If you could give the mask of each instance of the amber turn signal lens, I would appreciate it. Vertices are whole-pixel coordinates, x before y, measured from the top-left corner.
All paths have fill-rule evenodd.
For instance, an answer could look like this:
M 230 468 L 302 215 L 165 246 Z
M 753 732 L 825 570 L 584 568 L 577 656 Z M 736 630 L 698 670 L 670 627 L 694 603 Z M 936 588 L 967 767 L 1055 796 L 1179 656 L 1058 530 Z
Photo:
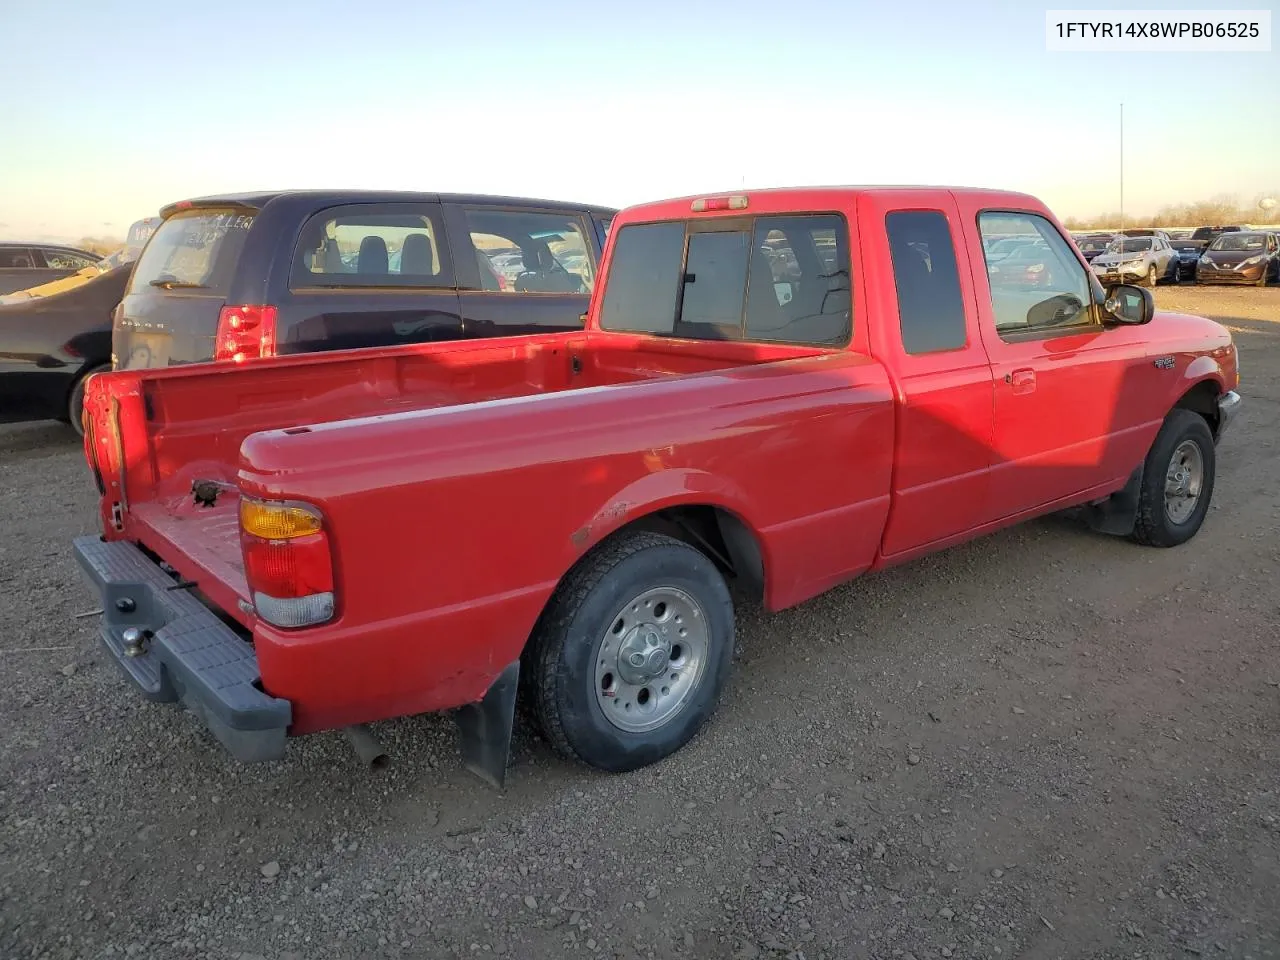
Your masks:
M 310 535 L 322 531 L 322 518 L 313 509 L 299 505 L 278 503 L 242 498 L 240 502 L 240 526 L 245 533 L 266 540 L 284 540 Z

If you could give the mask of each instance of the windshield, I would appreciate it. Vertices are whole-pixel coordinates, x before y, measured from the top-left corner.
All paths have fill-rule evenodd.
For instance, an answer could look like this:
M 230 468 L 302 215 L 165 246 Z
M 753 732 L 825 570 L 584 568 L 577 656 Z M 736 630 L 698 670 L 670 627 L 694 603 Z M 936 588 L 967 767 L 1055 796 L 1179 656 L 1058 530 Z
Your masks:
M 1209 249 L 1217 251 L 1260 251 L 1265 248 L 1266 234 L 1229 233 L 1221 235 L 1210 245 Z
M 168 218 L 156 229 L 139 258 L 132 277 L 130 293 L 148 292 L 149 288 L 197 287 L 220 293 L 226 284 L 253 219 L 253 214 L 242 210 L 219 210 L 199 209 L 180 212 Z
M 1086 239 L 1081 244 L 1081 249 L 1085 252 L 1100 252 L 1106 249 L 1110 241 L 1106 239 Z
M 1151 241 L 1148 239 L 1127 239 L 1123 241 L 1114 241 L 1107 245 L 1107 253 L 1134 253 L 1143 252 L 1151 249 Z

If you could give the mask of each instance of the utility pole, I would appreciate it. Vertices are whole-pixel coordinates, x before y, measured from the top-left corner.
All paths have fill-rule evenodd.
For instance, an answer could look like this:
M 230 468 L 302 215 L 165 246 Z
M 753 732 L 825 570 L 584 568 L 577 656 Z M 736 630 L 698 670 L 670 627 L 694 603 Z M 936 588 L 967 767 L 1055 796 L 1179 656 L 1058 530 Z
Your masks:
M 1119 155 L 1119 180 L 1120 202 L 1120 227 L 1122 231 L 1124 227 L 1124 111 L 1123 104 L 1121 101 L 1120 106 Z

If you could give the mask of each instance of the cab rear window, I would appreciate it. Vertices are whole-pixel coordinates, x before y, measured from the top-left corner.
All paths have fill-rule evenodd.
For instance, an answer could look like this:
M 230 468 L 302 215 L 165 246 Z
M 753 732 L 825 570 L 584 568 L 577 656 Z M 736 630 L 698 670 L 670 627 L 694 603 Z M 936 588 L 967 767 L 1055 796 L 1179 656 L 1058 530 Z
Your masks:
M 179 212 L 165 220 L 150 238 L 135 267 L 129 293 L 153 291 L 157 289 L 188 289 L 224 294 L 253 219 L 253 214 L 242 209 L 211 210 L 202 209 Z
M 705 222 L 669 221 L 623 226 L 614 239 L 612 263 L 600 310 L 600 324 L 603 329 L 690 338 L 807 344 L 829 347 L 847 345 L 852 333 L 852 309 L 847 226 L 840 215 L 823 213 L 745 217 Z

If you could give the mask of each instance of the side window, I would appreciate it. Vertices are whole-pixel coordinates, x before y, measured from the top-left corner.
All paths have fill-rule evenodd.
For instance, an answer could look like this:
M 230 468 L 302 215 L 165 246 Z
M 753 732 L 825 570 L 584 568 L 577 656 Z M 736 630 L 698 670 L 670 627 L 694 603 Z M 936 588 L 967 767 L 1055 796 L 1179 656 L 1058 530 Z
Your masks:
M 305 223 L 292 266 L 291 287 L 331 287 L 450 287 L 454 284 L 439 206 L 424 204 L 356 204 L 322 211 Z
M 901 337 L 906 353 L 916 355 L 959 349 L 967 345 L 966 320 L 953 241 L 946 216 L 939 211 L 895 211 L 886 215 L 886 228 L 889 241 L 899 308 Z
M 852 306 L 847 229 L 841 216 L 831 215 L 763 216 L 755 221 L 745 323 L 745 339 L 757 341 L 778 341 L 833 346 L 848 344 L 852 329 Z
M 463 215 L 479 269 L 481 289 L 512 294 L 589 294 L 594 286 L 594 275 L 585 222 L 578 216 L 535 212 L 523 212 L 480 207 L 463 209 Z
M 66 251 L 47 249 L 43 249 L 43 254 L 47 267 L 55 269 L 78 270 L 93 265 L 96 261 L 92 258 Z
M 626 226 L 622 228 L 614 241 L 612 264 L 600 310 L 600 324 L 603 329 L 671 335 L 674 331 L 677 297 L 684 244 L 684 224 L 679 221 Z
M 29 269 L 34 268 L 35 264 L 31 251 L 19 248 L 0 248 L 0 268 L 8 268 Z
M 1091 286 L 1087 275 L 1067 243 L 1049 221 L 1037 214 L 990 211 L 979 214 L 978 225 L 982 238 L 998 235 L 1018 240 L 1016 244 L 1004 248 L 986 247 L 985 257 L 996 328 L 1002 339 L 1016 339 L 1020 335 L 1091 323 L 1094 319 Z

